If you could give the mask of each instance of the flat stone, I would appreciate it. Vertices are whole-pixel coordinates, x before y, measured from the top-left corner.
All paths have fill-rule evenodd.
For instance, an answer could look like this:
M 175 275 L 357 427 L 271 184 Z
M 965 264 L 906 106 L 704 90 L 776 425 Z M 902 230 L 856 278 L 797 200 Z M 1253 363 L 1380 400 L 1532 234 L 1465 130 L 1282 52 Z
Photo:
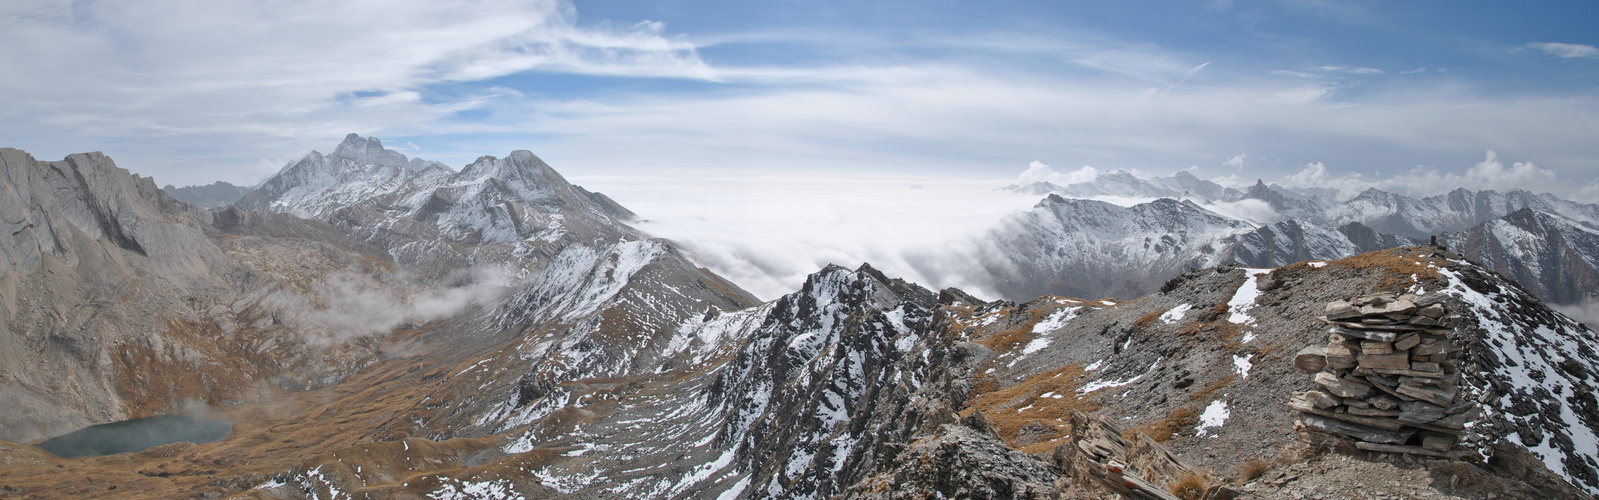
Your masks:
M 1394 390 L 1402 395 L 1409 396 L 1416 399 L 1444 407 L 1452 405 L 1454 396 L 1459 391 L 1455 389 L 1429 388 L 1429 387 L 1407 384 L 1402 384 Z M 1439 412 L 1439 418 L 1443 417 L 1441 407 Z
M 1441 452 L 1418 446 L 1397 445 L 1366 442 L 1357 442 L 1356 447 L 1363 450 L 1387 453 L 1409 454 L 1452 459 L 1457 459 L 1467 456 L 1467 452 L 1459 450 Z
M 1393 320 L 1385 318 L 1366 318 L 1361 320 L 1361 323 L 1368 326 L 1385 325 L 1393 324 Z
M 1419 334 L 1412 332 L 1399 335 L 1392 344 L 1393 349 L 1397 351 L 1407 351 L 1419 344 L 1421 340 L 1421 336 Z
M 1294 359 L 1294 366 L 1305 373 L 1314 373 L 1323 370 L 1328 364 L 1326 352 L 1326 348 L 1322 346 L 1309 346 L 1300 350 L 1296 355 Z
M 1300 422 L 1306 426 L 1327 432 L 1353 437 L 1361 441 L 1389 444 L 1403 444 L 1414 434 L 1414 430 L 1388 429 L 1368 426 L 1338 418 L 1322 415 L 1302 412 L 1299 418 Z
M 1464 429 L 1465 424 L 1477 419 L 1481 414 L 1481 409 L 1474 405 L 1463 412 L 1449 415 L 1439 420 L 1432 422 L 1432 425 L 1445 428 L 1454 429 Z
M 1350 335 L 1362 338 L 1391 342 L 1397 335 L 1391 332 L 1401 332 L 1420 331 L 1426 327 L 1404 324 L 1369 324 L 1341 321 L 1327 321 L 1331 324 L 1351 330 L 1363 331 L 1364 333 Z M 1389 332 L 1390 335 L 1382 337 L 1373 337 L 1378 332 Z
M 1362 381 L 1347 377 L 1341 378 L 1327 372 L 1320 372 L 1315 375 L 1315 382 L 1324 387 L 1333 395 L 1346 398 L 1364 398 L 1370 396 L 1373 390 L 1371 386 Z
M 1348 411 L 1349 415 L 1376 417 L 1398 417 L 1403 413 L 1399 410 L 1386 410 L 1371 408 L 1364 408 L 1350 407 Z
M 1333 333 L 1341 335 L 1347 338 L 1356 338 L 1386 342 L 1392 342 L 1397 336 L 1396 332 L 1389 331 L 1366 329 L 1360 325 L 1348 325 L 1348 327 L 1343 327 L 1344 325 L 1338 324 L 1340 327 L 1333 328 Z
M 1421 401 L 1408 401 L 1401 404 L 1401 413 L 1398 417 L 1398 421 L 1410 424 L 1424 424 L 1436 421 L 1442 419 L 1446 416 L 1445 407 Z
M 1343 399 L 1320 391 L 1298 391 L 1292 393 L 1291 402 L 1291 406 L 1306 406 L 1318 409 L 1329 409 L 1342 405 Z
M 1438 363 L 1428 362 L 1413 362 L 1411 364 L 1411 370 L 1422 372 L 1443 372 L 1442 368 Z
M 1417 326 L 1439 326 L 1440 322 L 1438 319 L 1426 316 L 1417 315 L 1409 319 L 1408 323 Z
M 1384 305 L 1386 312 L 1390 314 L 1412 314 L 1417 310 L 1417 306 L 1409 300 L 1402 298 L 1390 303 Z
M 1442 304 L 1432 304 L 1421 308 L 1416 311 L 1417 315 L 1435 319 L 1443 317 L 1447 311 Z
M 1457 436 L 1452 436 L 1436 434 L 1424 436 L 1421 445 L 1427 449 L 1437 451 L 1446 451 L 1452 448 L 1457 440 Z
M 1383 410 L 1393 410 L 1400 407 L 1401 400 L 1388 395 L 1378 395 L 1366 400 L 1372 407 Z
M 1394 348 L 1393 343 L 1367 340 L 1360 343 L 1362 355 L 1375 355 L 1390 354 L 1394 352 Z
M 1348 319 L 1360 316 L 1360 312 L 1347 302 L 1339 301 L 1327 303 L 1325 310 L 1326 316 L 1330 319 Z
M 1441 353 L 1453 352 L 1455 349 L 1451 341 L 1445 340 L 1439 340 L 1428 342 L 1424 341 L 1410 350 L 1410 354 L 1416 356 L 1423 356 Z
M 1367 355 L 1363 354 L 1358 360 L 1359 366 L 1376 370 L 1406 370 L 1410 368 L 1409 355 L 1404 353 L 1392 353 L 1390 354 L 1373 354 Z
M 1370 294 L 1358 297 L 1351 301 L 1351 304 L 1358 306 L 1380 305 L 1397 300 L 1392 294 L 1382 293 L 1376 294 Z

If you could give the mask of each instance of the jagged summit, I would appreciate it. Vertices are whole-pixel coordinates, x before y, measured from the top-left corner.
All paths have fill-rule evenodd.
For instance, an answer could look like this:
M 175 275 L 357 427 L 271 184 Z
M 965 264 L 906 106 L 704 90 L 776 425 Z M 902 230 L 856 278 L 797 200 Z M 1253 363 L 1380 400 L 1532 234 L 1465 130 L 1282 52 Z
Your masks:
M 341 225 L 360 239 L 383 242 L 401 265 L 427 275 L 441 276 L 464 267 L 507 266 L 528 277 L 569 243 L 581 243 L 593 248 L 602 248 L 622 239 L 636 239 L 643 236 L 625 223 L 636 216 L 610 198 L 569 183 L 549 165 L 527 150 L 518 150 L 503 158 L 483 156 L 457 173 L 436 162 L 418 161 L 384 148 L 378 138 L 364 138 L 352 133 L 327 157 L 314 151 L 246 194 L 238 204 L 243 208 L 288 213 Z

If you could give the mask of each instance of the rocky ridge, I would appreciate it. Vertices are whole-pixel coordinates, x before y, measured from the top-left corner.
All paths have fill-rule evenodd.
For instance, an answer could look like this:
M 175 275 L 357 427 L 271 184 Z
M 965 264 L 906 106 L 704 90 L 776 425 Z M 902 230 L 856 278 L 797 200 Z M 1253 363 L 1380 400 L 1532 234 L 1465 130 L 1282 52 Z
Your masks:
M 397 265 L 428 282 L 459 283 L 474 269 L 507 272 L 521 281 L 533 277 L 568 244 L 578 243 L 594 249 L 625 239 L 640 239 L 644 236 L 626 224 L 635 215 L 603 195 L 572 185 L 530 151 L 514 151 L 504 159 L 486 155 L 457 172 L 437 162 L 413 159 L 383 147 L 379 139 L 350 134 L 329 156 L 313 151 L 249 192 L 236 204 L 242 208 L 286 213 L 334 224 L 352 237 L 384 246 Z
M 767 498 L 976 496 L 1110 498 L 1118 491 L 1099 478 L 1114 468 L 1166 494 L 1195 490 L 1291 499 L 1357 468 L 1405 481 L 1393 489 L 1439 497 L 1529 496 L 1584 499 L 1596 491 L 1592 407 L 1593 331 L 1542 306 L 1534 296 L 1491 271 L 1437 248 L 1405 248 L 1268 268 L 1212 267 L 1183 272 L 1153 293 L 1130 301 L 1043 296 L 1024 302 L 986 302 L 953 288 L 935 292 L 866 267 L 821 269 L 794 293 L 764 304 L 686 259 L 667 242 L 640 237 L 564 239 L 538 260 L 529 278 L 439 313 L 412 318 L 355 338 L 318 338 L 310 312 L 354 307 L 333 284 L 357 277 L 382 290 L 416 290 L 419 286 L 391 256 L 402 234 L 361 232 L 366 226 L 235 207 L 215 214 L 167 200 L 149 183 L 133 210 L 116 211 L 120 233 L 100 224 L 91 202 L 59 208 L 32 201 L 23 210 L 55 227 L 66 212 L 98 232 L 77 237 L 138 269 L 212 250 L 148 255 L 144 209 L 174 220 L 190 213 L 195 248 L 214 248 L 220 263 L 199 269 L 197 281 L 141 285 L 128 301 L 159 301 L 218 280 L 201 314 L 128 318 L 145 326 L 178 317 L 185 326 L 148 337 L 166 352 L 199 353 L 188 366 L 159 357 L 131 358 L 134 370 L 105 372 L 124 408 L 132 401 L 167 401 L 178 368 L 194 367 L 203 387 L 228 374 L 249 373 L 267 397 L 208 400 L 214 414 L 237 422 L 231 436 L 205 445 L 179 443 L 112 457 L 58 459 L 28 445 L 0 443 L 0 487 L 17 495 L 60 496 L 299 498 L 722 497 Z M 1459 390 L 1483 409 L 1463 424 L 1480 459 L 1407 458 L 1301 439 L 1285 406 L 1291 394 L 1321 388 L 1293 365 L 1303 347 L 1327 345 L 1326 303 L 1376 293 L 1428 297 L 1461 318 L 1450 344 L 1458 348 Z M 15 168 L 30 186 L 68 166 L 28 161 Z M 1178 201 L 1160 206 L 1225 233 L 1234 229 Z M 104 336 L 83 340 L 109 353 L 149 353 Z M 491 162 L 480 161 L 483 186 L 512 185 Z M 103 166 L 85 175 L 133 184 L 128 173 Z M 0 279 L 50 280 L 43 266 Z M 286 297 L 304 297 L 328 307 L 292 310 Z M 447 241 L 462 248 L 511 244 L 468 238 Z M 66 326 L 29 335 L 48 338 L 87 331 Z M 76 299 L 34 294 L 29 301 L 72 304 Z M 357 199 L 324 215 L 379 204 Z M 172 315 L 178 309 L 152 302 L 142 311 Z M 404 169 L 393 157 L 367 166 Z M 84 302 L 86 310 L 114 310 L 104 302 Z M 1264 457 L 1262 464 L 1238 464 L 1239 456 Z
M 1599 205 L 1583 204 L 1519 190 L 1504 192 L 1457 189 L 1446 194 L 1418 199 L 1371 189 L 1343 202 L 1330 201 L 1314 190 L 1291 189 L 1259 182 L 1244 191 L 1225 189 L 1182 172 L 1173 177 L 1141 179 L 1124 172 L 1108 172 L 1086 182 L 1062 186 L 1044 183 L 1007 188 L 1015 191 L 1049 195 L 1031 211 L 1013 216 L 987 236 L 987 242 L 1006 251 L 983 257 L 995 290 L 1006 297 L 1023 298 L 1045 293 L 1130 298 L 1154 291 L 1158 283 L 1187 269 L 1229 263 L 1258 267 L 1278 267 L 1299 261 L 1336 259 L 1376 250 L 1438 241 L 1517 280 L 1544 300 L 1560 305 L 1591 301 L 1591 276 L 1599 272 L 1593 257 L 1599 250 L 1589 234 L 1599 227 Z M 1171 232 L 1148 231 L 1131 227 L 1109 227 L 1097 222 L 1105 211 L 1094 198 L 1126 203 L 1130 200 L 1151 200 L 1115 209 L 1146 227 L 1162 227 Z M 1205 214 L 1207 227 L 1230 226 L 1230 231 L 1202 230 L 1189 215 L 1165 215 L 1157 207 L 1176 200 L 1193 205 L 1189 210 Z M 1181 234 L 1182 246 L 1161 239 Z M 1100 232 L 1077 233 L 1089 227 Z M 1086 238 L 1092 245 L 1074 241 Z

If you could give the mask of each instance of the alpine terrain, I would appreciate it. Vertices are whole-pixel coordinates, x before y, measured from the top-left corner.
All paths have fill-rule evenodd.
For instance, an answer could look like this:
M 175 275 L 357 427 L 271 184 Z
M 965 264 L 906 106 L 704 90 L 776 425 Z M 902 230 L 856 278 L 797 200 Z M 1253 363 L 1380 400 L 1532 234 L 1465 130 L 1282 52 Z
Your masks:
M 1468 193 L 1416 201 L 1372 192 L 1339 204 L 1262 185 L 1245 193 L 1182 177 L 1156 182 L 1126 176 L 1100 191 L 1121 196 L 1154 186 L 1163 197 L 1129 207 L 1053 193 L 991 234 L 1010 261 L 980 263 L 1006 275 L 1008 300 L 985 300 L 958 289 L 932 290 L 869 266 L 819 268 L 798 290 L 765 303 L 696 263 L 673 243 L 629 227 L 635 215 L 606 196 L 575 186 L 529 151 L 482 157 L 459 170 L 385 149 L 379 140 L 351 134 L 327 156 L 314 151 L 225 207 L 209 209 L 181 201 L 95 152 L 46 163 L 13 148 L 0 153 L 0 496 L 26 498 L 1340 498 L 1592 498 L 1599 490 L 1599 334 L 1542 303 L 1591 291 L 1593 207 L 1522 194 Z M 38 445 L 91 425 L 176 413 L 228 421 L 227 436 L 207 444 L 179 441 L 125 453 L 64 458 Z M 1232 197 L 1280 207 L 1270 221 L 1223 215 L 1212 202 Z
M 1261 182 L 1241 191 L 1198 179 L 1187 173 L 1145 179 L 1120 171 L 1099 173 L 1093 180 L 1063 186 L 1042 182 L 1006 187 L 1011 191 L 1047 196 L 1030 211 L 1011 216 L 990 232 L 985 242 L 1003 251 L 986 254 L 984 265 L 995 291 L 1016 301 L 1051 292 L 1083 296 L 1131 298 L 1154 292 L 1165 280 L 1188 270 L 1230 263 L 1273 268 L 1300 261 L 1336 259 L 1370 251 L 1436 242 L 1513 278 L 1540 298 L 1554 304 L 1574 304 L 1598 299 L 1592 276 L 1599 272 L 1599 249 L 1593 236 L 1599 229 L 1599 207 L 1518 190 L 1508 192 L 1455 190 L 1442 195 L 1416 199 L 1371 188 L 1341 202 L 1333 201 L 1334 192 L 1282 187 Z

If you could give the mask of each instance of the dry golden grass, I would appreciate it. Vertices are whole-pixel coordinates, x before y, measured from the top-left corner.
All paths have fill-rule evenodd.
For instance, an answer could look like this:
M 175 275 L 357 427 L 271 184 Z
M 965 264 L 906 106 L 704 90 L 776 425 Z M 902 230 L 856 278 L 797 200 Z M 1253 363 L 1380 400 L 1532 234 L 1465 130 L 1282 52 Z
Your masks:
M 1239 477 L 1240 481 L 1245 482 L 1259 478 L 1273 466 L 1269 461 L 1253 458 L 1246 461 L 1240 468 Z
M 1012 327 L 1000 331 L 979 340 L 976 342 L 990 348 L 1000 354 L 1018 349 L 1031 340 L 1033 335 L 1032 328 L 1049 313 L 1053 312 L 1055 308 L 1036 307 L 1026 311 L 1026 319 Z
M 1148 425 L 1129 430 L 1124 436 L 1130 435 L 1134 436 L 1138 433 L 1145 434 L 1158 443 L 1165 443 L 1179 433 L 1184 433 L 1190 430 L 1198 423 L 1200 412 L 1196 406 L 1189 405 L 1178 408 L 1166 417 L 1158 421 L 1153 422 Z
M 1424 282 L 1440 286 L 1444 283 L 1442 277 L 1429 263 L 1432 253 L 1417 247 L 1403 247 L 1366 253 L 1334 261 L 1331 264 L 1362 271 L 1380 270 L 1386 273 L 1375 288 L 1376 290 L 1402 293 L 1415 283 Z
M 1202 500 L 1209 489 L 1208 481 L 1196 474 L 1189 474 L 1182 477 L 1170 487 L 1169 492 L 1174 495 L 1184 500 Z
M 1190 400 L 1201 401 L 1208 399 L 1210 395 L 1216 391 L 1221 389 L 1238 379 L 1236 374 L 1230 374 L 1216 382 L 1195 393 L 1190 396 Z
M 1143 330 L 1147 328 L 1157 320 L 1166 311 L 1162 310 L 1163 311 L 1155 311 L 1144 315 L 1138 318 L 1135 322 L 1136 329 Z
M 968 417 L 974 411 L 981 411 L 995 431 L 1009 446 L 1029 453 L 1050 452 L 1065 435 L 1063 424 L 1069 419 L 1072 410 L 1091 412 L 1097 410 L 1098 406 L 1081 398 L 1076 391 L 1080 387 L 1084 373 L 1080 365 L 1073 364 L 1036 375 L 1007 388 L 999 389 L 997 383 L 988 378 L 976 380 L 971 398 L 961 414 Z M 1020 429 L 1036 421 L 1054 430 L 1039 437 L 1036 442 L 1024 446 L 1017 443 L 1016 438 Z

